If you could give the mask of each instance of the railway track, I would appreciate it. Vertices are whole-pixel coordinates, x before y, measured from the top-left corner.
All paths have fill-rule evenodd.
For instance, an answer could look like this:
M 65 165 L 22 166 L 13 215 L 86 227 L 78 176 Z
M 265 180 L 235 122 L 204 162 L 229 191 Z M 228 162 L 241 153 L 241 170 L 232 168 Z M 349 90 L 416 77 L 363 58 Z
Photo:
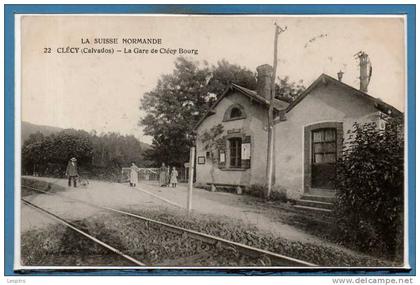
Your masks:
M 34 209 L 43 214 L 48 216 L 85 237 L 105 248 L 118 255 L 138 266 L 145 266 L 145 264 L 115 248 L 112 246 L 104 242 L 82 230 L 73 225 L 72 223 L 55 214 L 26 200 L 22 198 L 22 202 L 26 205 Z
M 130 217 L 145 223 L 147 227 L 151 226 L 156 227 L 183 237 L 187 237 L 220 249 L 220 248 L 238 252 L 243 255 L 252 258 L 259 258 L 276 267 L 313 267 L 317 265 L 308 262 L 283 255 L 277 253 L 254 247 L 215 236 L 189 229 L 184 228 L 125 211 L 99 205 L 75 198 L 71 198 L 56 192 L 52 193 L 36 188 L 30 186 L 22 185 L 22 187 L 39 193 L 50 195 L 60 196 L 61 198 L 111 212 Z M 46 215 L 50 215 L 56 220 L 87 238 L 95 242 L 135 264 L 138 266 L 148 266 L 143 262 L 132 257 L 79 229 L 63 218 L 22 198 L 23 203 L 36 209 Z

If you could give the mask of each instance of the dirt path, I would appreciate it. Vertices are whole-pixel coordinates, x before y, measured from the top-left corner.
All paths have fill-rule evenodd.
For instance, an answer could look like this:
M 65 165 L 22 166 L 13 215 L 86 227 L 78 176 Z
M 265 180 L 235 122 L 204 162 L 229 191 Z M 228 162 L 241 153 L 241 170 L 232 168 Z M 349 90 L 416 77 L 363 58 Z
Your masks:
M 185 185 L 180 185 L 176 188 L 159 187 L 153 184 L 142 183 L 135 188 L 130 188 L 126 184 L 110 183 L 99 181 L 91 181 L 87 187 L 70 188 L 61 195 L 105 206 L 128 209 L 146 209 L 173 208 L 186 209 L 187 189 Z M 269 216 L 274 213 L 254 204 L 253 197 L 243 196 L 220 192 L 215 193 L 195 188 L 193 194 L 193 211 L 203 214 L 215 215 L 232 219 L 238 219 L 247 224 L 255 226 L 261 230 L 289 239 L 304 242 L 314 242 L 319 240 L 315 237 L 307 234 L 289 225 L 277 222 Z M 86 206 L 76 202 L 65 201 L 60 196 L 30 195 L 28 200 L 70 219 L 80 219 L 98 214 L 101 210 Z M 62 179 L 42 178 L 35 178 L 66 187 L 66 180 Z M 22 219 L 22 230 L 27 228 L 26 222 Z
M 273 211 L 269 208 L 261 206 L 257 199 L 247 196 L 241 196 L 229 193 L 219 192 L 210 192 L 202 189 L 194 188 L 193 193 L 193 211 L 203 214 L 217 215 L 231 219 L 237 219 L 241 220 L 245 223 L 256 227 L 265 232 L 270 232 L 277 236 L 280 236 L 284 238 L 304 242 L 312 242 L 319 241 L 317 238 L 289 225 L 276 221 Z M 176 188 L 159 187 L 155 184 L 149 183 L 143 183 L 137 186 L 137 190 L 146 191 L 165 198 L 182 206 L 183 209 L 186 209 L 187 197 L 187 189 L 186 185 L 180 185 Z
M 163 209 L 171 206 L 154 198 L 149 195 L 120 184 L 95 181 L 91 181 L 88 187 L 68 188 L 66 185 L 67 181 L 63 179 L 40 178 L 29 177 L 27 178 L 47 181 L 62 186 L 67 187 L 66 191 L 58 193 L 61 195 L 47 195 L 34 194 L 25 197 L 25 199 L 58 215 L 64 218 L 72 220 L 78 220 L 102 214 L 106 211 L 92 207 L 73 201 L 66 200 L 59 196 L 62 195 L 67 197 L 105 206 L 124 209 Z M 55 222 L 54 220 L 48 218 L 28 206 L 21 205 L 21 231 L 24 232 L 36 228 L 44 227 Z
M 252 197 L 220 192 L 212 192 L 194 188 L 193 193 L 193 211 L 201 214 L 241 221 L 246 224 L 257 227 L 259 231 L 273 234 L 275 236 L 298 242 L 317 244 L 341 250 L 350 254 L 359 255 L 361 254 L 319 238 L 294 227 L 281 222 L 276 216 L 281 214 L 282 209 L 277 209 L 260 202 Z M 66 187 L 66 191 L 59 193 L 68 197 L 79 199 L 104 206 L 128 210 L 142 210 L 175 211 L 181 214 L 185 213 L 187 197 L 187 185 L 180 185 L 176 188 L 160 187 L 152 183 L 141 183 L 136 188 L 132 188 L 125 184 L 91 181 L 87 187 L 69 188 L 65 179 L 41 178 L 27 177 L 33 179 L 37 179 L 54 183 Z M 65 201 L 57 195 L 31 195 L 24 198 L 34 203 L 68 219 L 81 219 L 103 214 L 103 210 L 72 202 Z M 45 218 L 39 219 L 32 219 L 33 210 L 22 205 L 21 226 L 22 232 L 35 228 L 43 227 L 54 222 Z

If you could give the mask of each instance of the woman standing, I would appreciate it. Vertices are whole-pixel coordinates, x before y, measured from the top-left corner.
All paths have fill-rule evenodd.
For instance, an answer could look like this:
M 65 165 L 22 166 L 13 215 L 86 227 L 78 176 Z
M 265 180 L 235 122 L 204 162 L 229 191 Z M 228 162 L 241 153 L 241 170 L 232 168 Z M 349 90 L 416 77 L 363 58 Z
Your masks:
M 175 189 L 177 182 L 178 173 L 175 167 L 173 167 L 173 170 L 172 170 L 170 182 Z
M 170 186 L 171 172 L 170 174 L 171 168 L 168 164 L 166 176 L 166 186 L 168 187 Z
M 138 173 L 140 169 L 136 166 L 134 162 L 132 162 L 132 164 L 130 168 L 130 186 L 132 187 L 136 187 L 136 185 L 138 182 Z
M 165 186 L 167 183 L 167 169 L 164 162 L 163 164 L 162 162 L 161 168 L 160 166 L 159 182 L 161 187 Z

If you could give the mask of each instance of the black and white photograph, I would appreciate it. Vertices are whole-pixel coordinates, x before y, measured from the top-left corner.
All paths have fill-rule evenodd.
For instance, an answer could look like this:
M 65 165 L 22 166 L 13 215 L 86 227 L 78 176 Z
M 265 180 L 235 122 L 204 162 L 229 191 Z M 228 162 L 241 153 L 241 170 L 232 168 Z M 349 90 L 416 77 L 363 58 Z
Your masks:
M 303 269 L 365 268 L 410 269 L 408 261 L 406 126 L 407 78 L 406 17 L 402 15 L 286 15 L 29 14 L 16 16 L 16 110 L 15 241 L 14 270 L 112 268 L 157 269 Z

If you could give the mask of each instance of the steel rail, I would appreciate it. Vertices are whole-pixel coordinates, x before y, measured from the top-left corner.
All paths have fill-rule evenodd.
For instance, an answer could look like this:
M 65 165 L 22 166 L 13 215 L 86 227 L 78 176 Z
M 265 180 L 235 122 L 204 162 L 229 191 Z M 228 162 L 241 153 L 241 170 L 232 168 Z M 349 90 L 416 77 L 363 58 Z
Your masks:
M 124 258 L 137 265 L 141 266 L 145 266 L 147 265 L 130 256 L 113 247 L 98 239 L 79 229 L 64 219 L 55 214 L 54 214 L 49 211 L 30 202 L 22 198 L 21 200 L 27 205 L 44 214 L 49 216 L 55 220 L 84 236 L 105 248 L 115 253 Z
M 275 261 L 279 264 L 286 266 L 309 267 L 316 267 L 318 265 L 301 260 L 276 253 L 262 249 L 229 240 L 219 237 L 204 233 L 170 224 L 152 219 L 132 213 L 108 207 L 98 205 L 78 199 L 68 197 L 56 192 L 54 193 L 66 199 L 76 201 L 94 207 L 118 213 L 136 218 L 144 221 L 153 224 L 165 227 L 170 231 L 182 234 L 187 234 L 192 238 L 216 245 L 219 243 L 229 247 L 237 247 L 245 254 L 253 256 L 263 256 L 268 257 L 271 261 Z M 46 194 L 51 195 L 53 194 L 33 187 L 22 185 L 22 187 L 34 190 Z

